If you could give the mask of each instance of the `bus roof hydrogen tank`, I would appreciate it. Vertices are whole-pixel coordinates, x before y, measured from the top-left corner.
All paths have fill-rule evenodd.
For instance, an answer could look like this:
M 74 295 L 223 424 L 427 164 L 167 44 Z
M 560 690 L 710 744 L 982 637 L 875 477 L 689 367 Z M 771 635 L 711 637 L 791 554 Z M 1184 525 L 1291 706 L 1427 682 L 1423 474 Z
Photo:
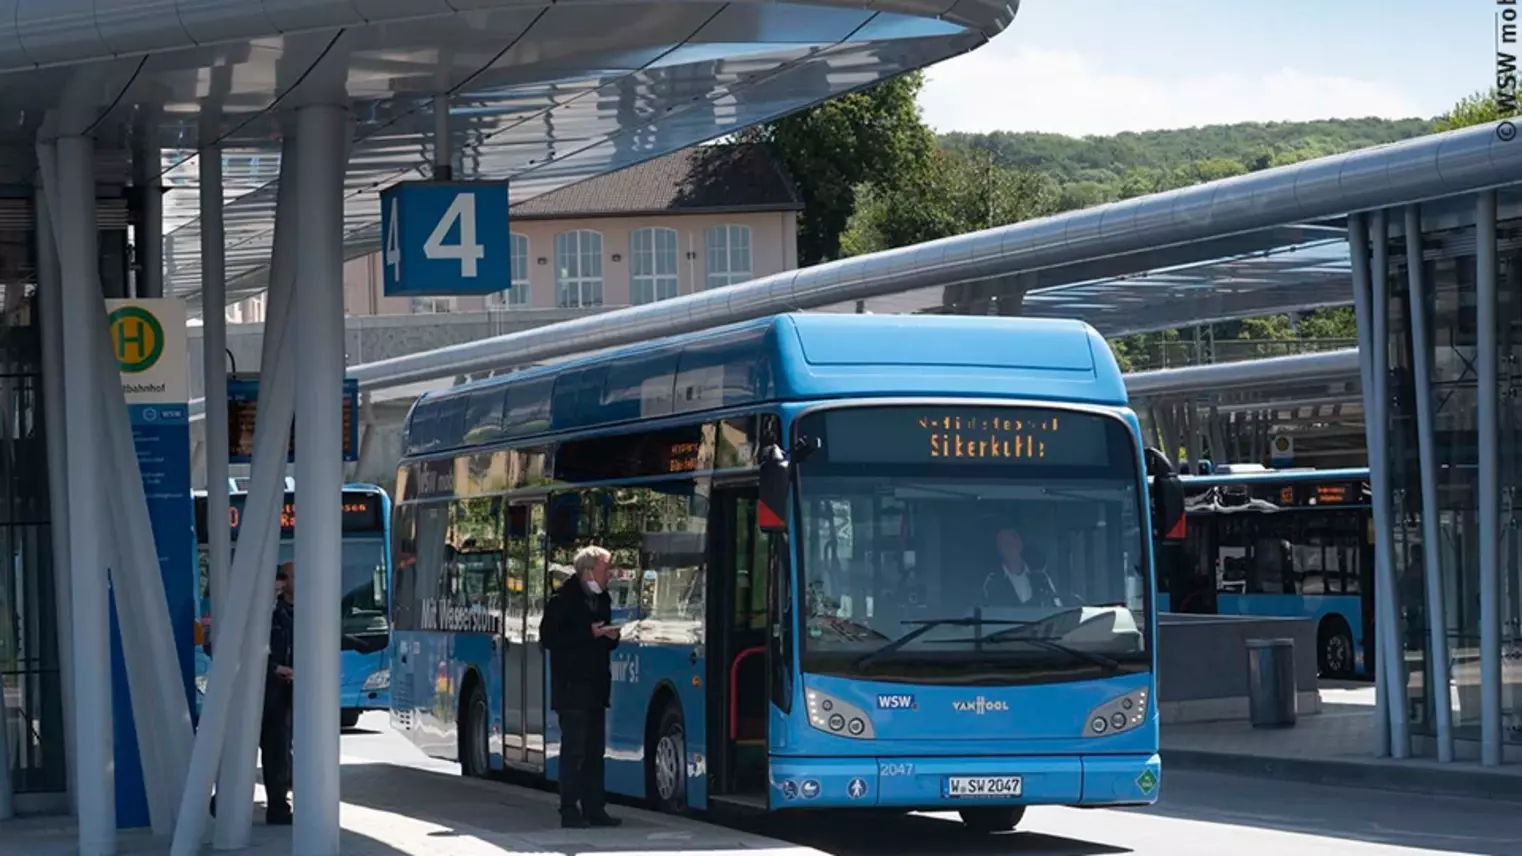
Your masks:
M 1163 455 L 1145 448 L 1116 363 L 1103 338 L 1082 322 L 1014 318 L 790 314 L 659 341 L 424 395 L 409 415 L 396 491 L 392 724 L 430 754 L 458 761 L 468 776 L 509 768 L 557 779 L 557 732 L 537 630 L 546 595 L 569 576 L 572 554 L 589 543 L 612 551 L 615 571 L 609 589 L 624 636 L 613 656 L 606 771 L 608 789 L 671 811 L 697 808 L 958 810 L 969 826 L 990 831 L 1016 826 L 1027 804 L 1115 805 L 1152 803 L 1160 788 L 1155 680 L 1154 539 L 1182 536 L 1183 492 Z

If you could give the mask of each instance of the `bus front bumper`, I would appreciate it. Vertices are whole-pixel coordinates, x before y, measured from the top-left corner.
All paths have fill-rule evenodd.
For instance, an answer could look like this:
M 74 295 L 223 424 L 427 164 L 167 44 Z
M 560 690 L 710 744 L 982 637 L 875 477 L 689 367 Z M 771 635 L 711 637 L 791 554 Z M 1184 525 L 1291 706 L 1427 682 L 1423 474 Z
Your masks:
M 853 807 L 943 811 L 994 805 L 1044 805 L 1089 806 L 1144 805 L 1156 802 L 1162 784 L 1160 755 L 1136 755 L 826 758 L 772 757 L 770 767 L 772 808 L 797 809 Z

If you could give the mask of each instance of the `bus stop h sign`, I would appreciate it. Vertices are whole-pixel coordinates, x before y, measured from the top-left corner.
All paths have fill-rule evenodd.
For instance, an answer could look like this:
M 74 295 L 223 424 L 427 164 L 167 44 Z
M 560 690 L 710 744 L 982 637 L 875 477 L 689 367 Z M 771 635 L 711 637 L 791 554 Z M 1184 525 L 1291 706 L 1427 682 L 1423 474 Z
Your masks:
M 381 192 L 383 277 L 385 296 L 425 296 L 484 295 L 509 289 L 511 279 L 508 185 L 504 182 L 444 182 L 414 181 L 395 185 Z

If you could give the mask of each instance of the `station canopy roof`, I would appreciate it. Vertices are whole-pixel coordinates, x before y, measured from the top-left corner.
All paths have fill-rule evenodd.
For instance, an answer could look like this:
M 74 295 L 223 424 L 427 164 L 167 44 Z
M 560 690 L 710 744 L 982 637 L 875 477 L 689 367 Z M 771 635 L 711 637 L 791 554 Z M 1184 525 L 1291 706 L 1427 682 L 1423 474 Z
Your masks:
M 993 292 L 1021 302 L 1021 315 L 1083 319 L 1108 336 L 1148 332 L 1268 314 L 1352 304 L 1351 266 L 1345 228 L 1340 224 L 1311 224 L 1287 226 L 1036 271 L 1004 283 L 991 283 Z M 944 288 L 929 288 L 867 299 L 859 309 L 876 313 L 938 313 L 963 311 Z M 858 311 L 856 304 L 831 306 L 832 311 Z
M 0 24 L 0 106 L 14 118 L 0 140 L 27 154 L 46 113 L 73 97 L 60 133 L 95 133 L 103 157 L 151 141 L 163 148 L 166 290 L 198 303 L 201 282 L 198 213 L 198 148 L 210 137 L 222 144 L 229 302 L 244 299 L 267 287 L 282 132 L 295 106 L 346 100 L 355 116 L 354 141 L 345 182 L 345 253 L 352 258 L 379 248 L 379 191 L 394 182 L 430 178 L 434 147 L 433 94 L 448 91 L 456 180 L 509 180 L 514 203 L 664 154 L 724 136 L 854 89 L 976 48 L 1010 24 L 1019 3 L 1000 0 L 811 0 L 807 3 L 737 3 L 708 0 L 278 0 L 179 0 L 147 4 L 82 0 L 13 0 Z M 128 168 L 127 158 L 118 156 L 103 176 Z M 32 179 L 28 166 L 13 169 L 22 183 Z

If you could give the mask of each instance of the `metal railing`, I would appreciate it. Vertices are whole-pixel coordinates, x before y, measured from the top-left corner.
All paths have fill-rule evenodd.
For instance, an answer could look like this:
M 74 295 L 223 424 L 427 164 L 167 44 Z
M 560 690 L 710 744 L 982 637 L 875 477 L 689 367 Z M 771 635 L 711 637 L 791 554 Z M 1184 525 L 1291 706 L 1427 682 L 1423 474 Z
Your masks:
M 1126 345 L 1120 353 L 1124 369 L 1129 372 L 1146 371 L 1220 363 L 1228 363 L 1357 348 L 1357 339 L 1329 338 L 1277 340 L 1257 339 L 1218 339 L 1214 341 L 1185 341 L 1153 342 L 1141 347 Z

